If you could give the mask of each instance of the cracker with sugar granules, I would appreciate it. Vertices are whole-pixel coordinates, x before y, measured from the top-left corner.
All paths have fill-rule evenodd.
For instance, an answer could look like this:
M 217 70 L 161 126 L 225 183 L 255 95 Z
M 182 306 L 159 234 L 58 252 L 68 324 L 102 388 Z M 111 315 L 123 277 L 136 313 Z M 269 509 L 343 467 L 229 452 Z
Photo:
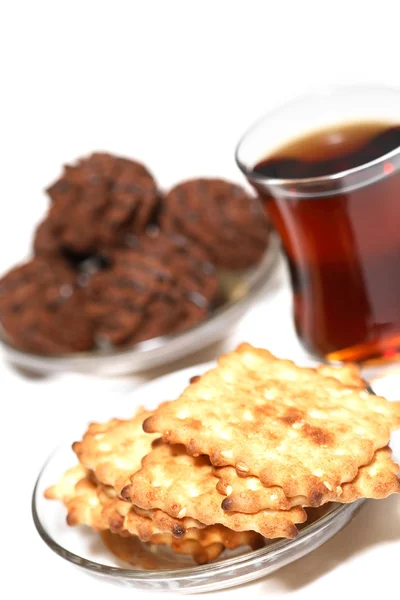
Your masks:
M 96 482 L 92 474 L 79 465 L 67 471 L 59 483 L 46 490 L 45 495 L 48 499 L 57 499 L 62 501 L 67 509 L 67 523 L 72 526 L 85 525 L 101 532 L 120 533 L 120 543 L 114 542 L 123 549 L 129 547 L 122 539 L 133 538 L 159 545 L 168 545 L 175 553 L 191 555 L 199 563 L 204 563 L 217 557 L 225 548 L 234 549 L 242 545 L 247 545 L 254 549 L 263 546 L 263 537 L 253 531 L 233 532 L 219 525 L 199 529 L 192 527 L 184 530 L 178 539 L 170 533 L 170 523 L 177 521 L 166 515 L 167 521 L 162 521 L 161 511 L 148 511 L 146 516 L 139 515 L 130 503 L 118 498 L 112 490 Z M 117 523 L 114 522 L 118 515 L 123 516 L 122 523 L 117 519 Z M 151 515 L 156 515 L 154 521 Z
M 255 348 L 247 344 L 242 344 L 234 351 L 221 357 L 216 368 L 212 369 L 188 387 L 177 400 L 162 405 L 143 422 L 145 432 L 162 434 L 164 442 L 184 444 L 191 455 L 207 454 L 215 466 L 233 465 L 239 474 L 256 475 L 265 486 L 280 486 L 287 497 L 304 496 L 313 504 L 314 500 L 335 489 L 343 482 L 352 481 L 357 475 L 359 467 L 369 463 L 378 449 L 387 445 L 391 431 L 400 425 L 399 403 L 392 403 L 355 386 L 347 386 L 334 378 L 327 377 L 315 369 L 298 367 L 291 361 L 278 359 L 265 350 Z
M 352 386 L 364 389 L 368 386 L 366 381 L 362 379 L 359 367 L 356 364 L 350 363 L 345 365 L 335 366 L 322 364 L 316 367 L 316 371 L 323 376 L 333 378 L 348 386 Z
M 253 514 L 267 508 L 275 510 L 287 510 L 294 506 L 310 506 L 308 498 L 301 496 L 287 498 L 279 486 L 265 487 L 257 477 L 251 476 L 238 477 L 235 467 L 227 467 L 215 468 L 214 473 L 219 479 L 217 489 L 220 493 L 226 496 L 221 505 L 225 511 L 236 511 Z M 398 478 L 399 466 L 392 460 L 390 448 L 386 447 L 377 451 L 369 465 L 361 466 L 355 479 L 351 482 L 343 483 L 334 490 L 323 495 L 315 505 L 316 506 L 329 502 L 349 503 L 361 498 L 382 499 L 393 493 L 400 493 L 400 483 Z
M 44 496 L 48 499 L 61 501 L 65 506 L 67 510 L 67 515 L 66 520 L 69 525 L 86 525 L 97 531 L 101 531 L 108 528 L 108 523 L 102 513 L 103 509 L 103 505 L 97 493 L 97 484 L 91 474 L 82 465 L 78 465 L 67 470 L 58 483 L 46 489 Z
M 118 497 L 113 487 L 103 485 L 97 482 L 92 472 L 79 465 L 68 470 L 57 484 L 52 486 L 45 491 L 45 498 L 59 500 L 66 506 L 67 512 L 66 520 L 69 525 L 86 525 L 97 531 L 109 529 L 114 533 L 136 535 L 143 541 L 149 541 L 154 533 L 169 534 L 177 538 L 183 537 L 190 528 L 202 528 L 206 526 L 194 519 L 188 518 L 176 519 L 160 510 L 151 510 L 145 511 Z
M 82 465 L 86 468 L 94 472 L 96 479 L 102 484 L 111 486 L 119 493 L 129 479 L 130 475 L 140 468 L 142 458 L 150 451 L 152 442 L 159 435 L 147 435 L 142 428 L 143 420 L 152 413 L 141 408 L 137 412 L 132 419 L 127 420 L 113 419 L 105 423 L 91 423 L 81 441 L 73 443 L 73 449 Z
M 220 493 L 226 496 L 221 505 L 224 510 L 254 513 L 264 509 L 286 510 L 297 505 L 307 506 L 311 503 L 305 496 L 287 497 L 279 486 L 265 487 L 258 478 L 253 476 L 238 475 L 234 467 L 228 466 L 219 468 L 215 468 L 214 473 L 219 479 L 217 489 Z M 367 466 L 361 467 L 354 481 L 338 487 L 333 491 L 328 491 L 319 498 L 313 497 L 314 504 L 320 505 L 328 501 L 345 502 L 350 502 L 362 497 L 378 499 L 399 492 L 398 466 L 391 458 L 391 451 L 388 447 L 376 451 L 372 461 Z M 352 364 L 347 364 L 339 366 L 322 365 L 316 368 L 320 374 L 337 379 L 346 385 L 365 389 L 367 383 L 361 378 L 359 366 Z
M 308 516 L 301 507 L 295 507 L 288 510 L 266 510 L 250 515 L 237 512 L 225 513 L 221 507 L 221 496 L 216 489 L 216 480 L 212 471 L 212 466 L 207 456 L 193 457 L 187 454 L 184 445 L 168 445 L 158 441 L 153 444 L 153 450 L 142 460 L 142 468 L 131 476 L 131 483 L 122 490 L 121 495 L 135 505 L 144 509 L 159 509 L 175 518 L 193 518 L 206 525 L 220 524 L 234 531 L 242 531 L 253 530 L 268 538 L 295 537 L 297 533 L 296 524 L 304 522 Z

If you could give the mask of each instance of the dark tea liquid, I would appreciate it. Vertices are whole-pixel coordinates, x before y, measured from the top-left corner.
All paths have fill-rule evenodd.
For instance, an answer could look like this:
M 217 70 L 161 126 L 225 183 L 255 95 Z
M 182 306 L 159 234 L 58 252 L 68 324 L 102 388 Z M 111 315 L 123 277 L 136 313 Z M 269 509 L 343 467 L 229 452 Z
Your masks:
M 289 186 L 290 194 L 274 192 L 273 186 L 260 182 L 256 185 L 263 197 L 269 214 L 282 239 L 288 260 L 294 295 L 294 312 L 296 329 L 300 338 L 308 349 L 331 360 L 346 361 L 393 358 L 400 350 L 400 159 L 398 155 L 392 158 L 367 167 L 352 175 L 351 186 L 346 188 L 347 174 L 335 181 L 317 183 L 307 198 L 307 192 L 296 196 L 296 190 L 304 189 L 303 182 L 297 180 L 333 175 L 369 163 L 400 147 L 400 126 L 384 123 L 365 122 L 344 125 L 311 133 L 278 149 L 254 167 L 254 173 L 270 178 L 295 180 Z

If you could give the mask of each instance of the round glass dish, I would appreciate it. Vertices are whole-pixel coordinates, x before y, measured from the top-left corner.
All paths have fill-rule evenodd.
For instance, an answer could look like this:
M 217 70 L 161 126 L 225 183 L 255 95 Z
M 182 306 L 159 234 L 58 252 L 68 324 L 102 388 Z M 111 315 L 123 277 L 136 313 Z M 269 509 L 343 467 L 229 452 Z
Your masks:
M 158 337 L 121 350 L 84 352 L 57 356 L 38 355 L 20 350 L 10 344 L 0 332 L 0 340 L 3 352 L 7 360 L 16 367 L 34 373 L 45 374 L 70 371 L 74 372 L 107 375 L 119 375 L 130 374 L 163 365 L 193 353 L 223 339 L 256 300 L 266 293 L 279 255 L 280 243 L 277 234 L 272 232 L 267 250 L 260 263 L 250 269 L 237 272 L 225 272 L 220 274 L 220 283 L 225 302 L 211 313 L 205 321 L 181 333 Z
M 214 591 L 248 582 L 267 575 L 313 551 L 340 531 L 353 517 L 364 501 L 360 501 L 347 505 L 332 504 L 325 506 L 323 514 L 314 512 L 295 540 L 272 540 L 263 548 L 255 551 L 243 546 L 235 551 L 224 551 L 218 559 L 208 564 L 199 566 L 187 557 L 175 555 L 162 546 L 151 546 L 139 542 L 135 543 L 135 552 L 139 554 L 147 569 L 139 564 L 131 566 L 115 557 L 102 543 L 100 535 L 84 527 L 68 527 L 65 521 L 65 510 L 61 503 L 44 499 L 43 492 L 49 486 L 57 482 L 66 469 L 76 464 L 76 457 L 71 448 L 71 442 L 81 437 L 88 425 L 86 416 L 75 422 L 72 430 L 68 432 L 68 439 L 48 459 L 39 476 L 33 493 L 32 504 L 33 519 L 39 534 L 49 547 L 63 558 L 93 574 L 136 589 L 164 591 L 179 590 L 186 592 Z M 126 418 L 131 416 L 135 406 L 143 405 L 153 409 L 162 399 L 177 397 L 193 375 L 200 375 L 213 366 L 212 362 L 172 373 L 154 380 L 136 389 L 129 402 L 125 393 L 111 397 L 100 397 L 89 419 L 102 421 L 113 417 Z
M 359 501 L 348 505 L 332 505 L 326 513 L 312 523 L 303 528 L 295 540 L 280 540 L 271 542 L 263 548 L 255 551 L 242 547 L 235 551 L 224 551 L 219 558 L 205 565 L 197 565 L 191 558 L 175 555 L 163 546 L 156 546 L 136 542 L 135 550 L 140 556 L 139 564 L 135 567 L 121 561 L 105 547 L 102 541 L 101 536 L 85 527 L 69 528 L 65 522 L 65 509 L 60 503 L 43 499 L 43 491 L 58 479 L 63 470 L 74 463 L 69 446 L 61 446 L 51 457 L 43 469 L 35 486 L 32 503 L 33 519 L 40 536 L 52 550 L 63 558 L 90 573 L 139 590 L 200 592 L 213 591 L 239 585 L 265 576 L 313 551 L 332 537 L 348 524 L 361 506 L 363 501 Z M 155 567 L 143 570 L 142 563 Z M 69 454 L 69 462 L 64 461 Z

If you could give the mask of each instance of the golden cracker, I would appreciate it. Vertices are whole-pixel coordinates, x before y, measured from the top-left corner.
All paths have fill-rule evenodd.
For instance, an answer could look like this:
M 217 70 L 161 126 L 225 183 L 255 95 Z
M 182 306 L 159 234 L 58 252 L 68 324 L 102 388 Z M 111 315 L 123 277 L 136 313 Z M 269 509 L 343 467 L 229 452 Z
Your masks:
M 352 386 L 364 389 L 368 386 L 367 382 L 362 379 L 359 367 L 355 364 L 350 363 L 338 366 L 324 365 L 320 365 L 316 368 L 317 372 L 325 377 L 330 377 L 339 381 L 346 386 Z
M 218 524 L 205 527 L 204 529 L 188 529 L 185 535 L 182 539 L 175 539 L 167 534 L 158 534 L 152 537 L 151 543 L 155 543 L 160 544 L 165 543 L 170 546 L 173 551 L 179 554 L 191 555 L 198 564 L 203 564 L 215 559 L 226 549 L 232 550 L 242 546 L 249 546 L 254 550 L 263 547 L 265 543 L 263 537 L 259 534 L 253 531 L 236 532 Z
M 257 476 L 265 486 L 280 486 L 288 497 L 304 496 L 312 500 L 334 489 L 344 481 L 351 481 L 356 477 L 359 467 L 370 462 L 376 450 L 387 445 L 391 430 L 400 426 L 399 407 L 383 398 L 371 395 L 355 386 L 346 386 L 335 379 L 326 377 L 315 369 L 298 367 L 291 361 L 277 359 L 267 351 L 243 343 L 235 351 L 221 357 L 217 366 L 188 387 L 178 399 L 161 406 L 142 424 L 146 432 L 162 434 L 164 442 L 184 444 L 192 455 L 207 454 L 215 466 L 234 465 L 239 473 Z
M 377 451 L 371 463 L 360 468 L 358 473 L 355 479 L 342 485 L 342 492 L 336 501 L 343 503 L 349 503 L 353 502 L 361 497 L 375 499 L 382 499 L 394 493 L 400 493 L 399 466 L 396 462 L 392 460 L 392 451 L 388 446 Z
M 310 500 L 303 496 L 287 498 L 282 489 L 278 486 L 270 487 L 263 486 L 259 479 L 253 476 L 238 475 L 234 467 L 228 466 L 214 469 L 214 473 L 218 478 L 217 491 L 226 496 L 221 505 L 224 510 L 251 513 L 255 513 L 267 508 L 277 510 L 285 510 L 298 505 L 306 507 L 310 505 Z M 397 475 L 399 468 L 391 459 L 391 451 L 386 448 L 375 453 L 372 463 L 366 468 L 362 467 L 354 481 L 357 485 L 354 491 L 353 500 L 363 497 L 379 499 L 397 492 L 399 486 Z M 364 389 L 368 385 L 361 377 L 359 367 L 353 363 L 340 366 L 321 365 L 316 369 L 322 376 L 335 378 L 347 386 L 354 386 Z M 342 487 L 338 487 L 335 491 L 329 491 L 319 498 L 313 497 L 314 503 L 320 505 L 328 501 L 339 502 L 338 495 L 343 493 Z M 361 484 L 369 475 L 370 471 L 375 477 L 375 483 L 374 487 Z M 349 493 L 349 483 L 344 487 Z M 374 465 L 378 466 L 376 471 Z
M 183 539 L 177 539 L 168 534 L 155 534 L 148 544 L 165 545 L 171 548 L 176 554 L 189 555 L 199 564 L 204 564 L 215 559 L 226 549 L 234 549 L 241 546 L 248 546 L 254 550 L 264 546 L 264 539 L 254 532 L 232 532 L 221 526 L 216 525 L 208 527 L 200 531 L 196 530 L 188 530 Z M 144 555 L 143 548 L 139 543 L 137 536 L 121 536 L 107 531 L 102 534 L 103 541 L 108 549 L 120 559 L 135 566 L 139 565 L 143 568 L 156 569 L 158 565 L 156 560 L 150 556 Z
M 266 508 L 277 510 L 285 510 L 298 505 L 305 507 L 310 506 L 310 500 L 303 496 L 288 498 L 280 487 L 265 487 L 257 477 L 251 476 L 238 477 L 234 467 L 223 467 L 214 469 L 214 474 L 219 478 L 217 489 L 220 493 L 226 496 L 221 505 L 225 511 L 237 511 L 247 513 L 256 513 Z M 318 500 L 315 506 L 328 502 L 350 503 L 364 497 L 365 498 L 382 499 L 391 494 L 400 492 L 400 485 L 398 477 L 399 467 L 391 458 L 392 451 L 387 447 L 377 451 L 369 465 L 361 466 L 355 479 L 351 482 L 343 483 L 334 490 L 328 492 Z
M 152 536 L 157 533 L 168 533 L 175 537 L 183 537 L 188 529 L 196 527 L 203 528 L 203 524 L 189 518 L 176 519 L 160 510 L 154 510 L 144 511 L 119 498 L 113 488 L 98 483 L 91 472 L 79 465 L 66 472 L 58 484 L 52 486 L 45 491 L 45 498 L 62 501 L 67 510 L 67 523 L 72 526 L 77 525 L 86 525 L 97 531 L 109 529 L 114 533 L 136 535 L 143 541 L 149 541 Z
M 108 524 L 103 515 L 103 506 L 97 493 L 97 485 L 89 472 L 82 465 L 78 465 L 66 471 L 59 483 L 47 489 L 44 494 L 47 499 L 60 500 L 65 506 L 67 510 L 66 520 L 68 525 L 72 526 L 79 525 L 85 525 L 97 531 L 100 531 L 108 528 Z
M 160 436 L 144 434 L 142 427 L 142 421 L 152 413 L 141 408 L 132 419 L 128 420 L 113 419 L 105 423 L 91 423 L 83 437 L 82 441 L 73 443 L 73 449 L 82 465 L 93 472 L 97 480 L 104 485 L 112 486 L 119 493 L 129 479 L 130 475 L 140 468 L 142 458 L 150 451 L 152 441 Z
M 154 442 L 152 451 L 142 460 L 142 468 L 131 477 L 131 483 L 122 490 L 121 495 L 135 505 L 144 509 L 159 509 L 175 518 L 180 519 L 190 517 L 206 525 L 219 524 L 237 532 L 253 530 L 268 538 L 287 537 L 295 537 L 297 533 L 296 524 L 304 522 L 307 516 L 304 510 L 298 507 L 283 511 L 265 510 L 256 514 L 226 513 L 221 509 L 221 496 L 216 489 L 216 482 L 208 456 L 191 457 L 187 454 L 184 446 L 163 444 L 160 440 Z
M 202 529 L 190 528 L 183 531 L 179 539 L 167 532 L 171 530 L 171 524 L 184 523 L 184 519 L 177 521 L 166 515 L 167 521 L 162 521 L 162 511 L 148 511 L 148 516 L 143 516 L 135 512 L 132 504 L 118 498 L 114 491 L 103 486 L 95 481 L 92 474 L 79 465 L 66 472 L 59 483 L 45 491 L 46 498 L 62 500 L 67 509 L 67 523 L 72 526 L 81 525 L 86 525 L 97 531 L 123 534 L 121 540 L 128 537 L 137 538 L 145 542 L 167 545 L 176 553 L 192 555 L 198 563 L 204 563 L 215 558 L 226 548 L 233 549 L 242 545 L 248 545 L 255 549 L 263 546 L 263 542 L 261 536 L 252 531 L 242 532 L 232 532 L 221 526 L 213 526 Z M 126 543 L 120 541 L 120 548 L 127 548 Z M 122 516 L 122 522 L 117 518 Z M 156 515 L 154 521 L 152 515 Z

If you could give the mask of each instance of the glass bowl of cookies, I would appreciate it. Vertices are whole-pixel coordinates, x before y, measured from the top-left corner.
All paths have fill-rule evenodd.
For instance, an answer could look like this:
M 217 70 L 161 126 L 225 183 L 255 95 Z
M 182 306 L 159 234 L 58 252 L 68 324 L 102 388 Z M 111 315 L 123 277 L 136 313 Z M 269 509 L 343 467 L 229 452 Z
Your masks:
M 381 499 L 400 491 L 399 467 L 393 459 L 389 442 L 395 443 L 395 430 L 400 428 L 400 405 L 368 392 L 356 366 L 300 366 L 243 343 L 237 349 L 219 358 L 218 363 L 199 365 L 156 379 L 136 390 L 131 404 L 125 397 L 97 405 L 90 426 L 76 421 L 66 440 L 49 458 L 38 478 L 33 496 L 33 518 L 39 534 L 52 550 L 70 562 L 94 574 L 138 589 L 195 592 L 221 589 L 260 578 L 313 551 L 346 526 L 368 498 Z
M 7 359 L 18 367 L 35 372 L 46 373 L 66 370 L 107 374 L 120 374 L 136 372 L 177 359 L 222 339 L 249 307 L 266 290 L 279 253 L 279 242 L 269 223 L 258 198 L 239 185 L 221 179 L 199 178 L 179 183 L 167 192 L 162 192 L 148 169 L 136 161 L 103 153 L 95 153 L 63 168 L 60 178 L 46 190 L 50 200 L 48 213 L 35 232 L 31 259 L 11 270 L 0 279 L 0 340 Z

